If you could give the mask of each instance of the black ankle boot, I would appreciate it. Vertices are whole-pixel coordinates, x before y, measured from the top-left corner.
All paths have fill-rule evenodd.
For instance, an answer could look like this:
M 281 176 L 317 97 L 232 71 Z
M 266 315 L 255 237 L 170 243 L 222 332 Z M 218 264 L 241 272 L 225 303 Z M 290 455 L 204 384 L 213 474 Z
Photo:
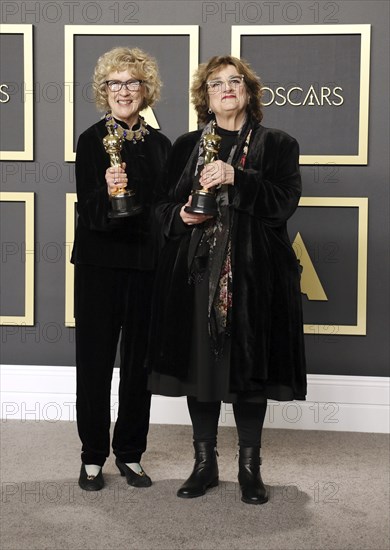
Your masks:
M 239 470 L 238 479 L 242 493 L 242 501 L 249 504 L 262 504 L 268 501 L 268 495 L 265 487 L 261 479 L 260 468 L 261 461 L 260 456 L 260 447 L 240 447 L 239 454 Z
M 183 498 L 193 498 L 201 496 L 205 494 L 207 489 L 218 485 L 219 480 L 218 475 L 217 452 L 213 442 L 194 441 L 195 455 L 195 464 L 192 472 L 190 476 L 179 489 L 177 492 L 177 496 Z

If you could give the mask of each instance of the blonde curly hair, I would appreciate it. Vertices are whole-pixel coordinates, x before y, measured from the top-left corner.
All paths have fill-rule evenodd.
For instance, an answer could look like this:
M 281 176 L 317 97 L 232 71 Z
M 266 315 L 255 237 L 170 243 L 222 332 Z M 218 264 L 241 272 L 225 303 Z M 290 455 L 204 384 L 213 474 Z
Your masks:
M 192 102 L 197 112 L 199 122 L 205 124 L 214 116 L 208 113 L 209 105 L 209 98 L 206 84 L 210 77 L 215 71 L 224 66 L 231 65 L 235 67 L 238 73 L 244 75 L 244 82 L 249 99 L 249 103 L 247 109 L 251 116 L 260 123 L 263 117 L 261 100 L 262 94 L 262 85 L 260 80 L 247 61 L 229 55 L 227 56 L 214 56 L 207 62 L 199 65 L 198 69 L 195 71 L 191 88 L 191 94 Z
M 160 97 L 160 93 L 162 85 L 156 60 L 148 54 L 138 48 L 116 47 L 100 56 L 94 70 L 92 86 L 93 90 L 95 103 L 98 110 L 106 112 L 109 108 L 106 81 L 108 76 L 111 72 L 128 70 L 137 78 L 144 81 L 145 95 L 141 107 L 142 110 L 149 106 L 153 106 Z

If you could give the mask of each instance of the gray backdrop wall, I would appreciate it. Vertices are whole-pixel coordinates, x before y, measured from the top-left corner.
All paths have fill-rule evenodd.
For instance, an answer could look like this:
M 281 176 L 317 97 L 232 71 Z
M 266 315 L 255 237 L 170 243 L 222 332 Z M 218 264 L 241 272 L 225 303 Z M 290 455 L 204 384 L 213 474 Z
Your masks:
M 240 45 L 244 57 L 249 59 L 270 91 L 265 97 L 270 104 L 265 110 L 264 125 L 284 129 L 298 138 L 305 155 L 313 156 L 313 162 L 302 164 L 303 196 L 313 198 L 368 198 L 368 237 L 366 334 L 343 334 L 342 325 L 356 326 L 358 289 L 359 209 L 341 203 L 325 208 L 302 207 L 290 224 L 291 239 L 301 234 L 315 271 L 327 295 L 328 301 L 311 300 L 304 294 L 308 372 L 314 374 L 387 376 L 389 355 L 389 261 L 389 159 L 389 89 L 388 37 L 389 3 L 385 0 L 364 1 L 222 2 L 149 0 L 136 2 L 106 1 L 84 2 L 2 2 L 1 21 L 3 25 L 33 25 L 33 67 L 34 147 L 32 160 L 9 160 L 6 151 L 22 150 L 26 95 L 16 84 L 24 80 L 21 71 L 24 44 L 21 35 L 8 34 L 9 27 L 2 27 L 0 84 L 15 83 L 2 90 L 0 111 L 1 117 L 1 192 L 35 193 L 34 323 L 10 322 L 1 328 L 1 363 L 11 365 L 74 365 L 74 328 L 65 326 L 65 267 L 70 251 L 66 239 L 66 194 L 75 192 L 74 164 L 64 156 L 65 101 L 69 103 L 70 85 L 64 78 L 65 50 L 64 26 L 88 25 L 91 31 L 75 37 L 74 73 L 77 84 L 74 97 L 73 145 L 82 131 L 99 117 L 89 99 L 88 85 L 97 57 L 112 46 L 119 44 L 139 45 L 157 57 L 165 85 L 162 100 L 154 111 L 162 131 L 172 139 L 188 130 L 188 61 L 192 46 L 186 35 L 132 36 L 132 31 L 144 25 L 198 25 L 199 32 L 199 61 L 203 62 L 213 55 L 232 52 L 231 26 L 246 26 Z M 26 274 L 25 205 L 19 200 L 1 202 L 1 316 L 23 316 L 25 305 L 24 287 Z M 358 164 L 316 162 L 315 155 L 356 155 L 358 150 L 359 98 L 356 92 L 364 77 L 358 75 L 360 59 L 360 34 L 343 34 L 342 25 L 371 25 L 371 52 L 368 142 L 368 161 Z M 335 103 L 344 101 L 338 108 L 329 101 L 317 102 L 311 111 L 287 104 L 283 110 L 269 100 L 278 86 L 287 90 L 287 85 L 301 87 L 289 99 L 298 104 L 313 83 L 305 70 L 310 66 L 314 70 L 314 91 L 325 84 L 333 94 L 327 97 Z M 306 42 L 287 37 L 263 38 L 249 33 L 254 25 L 297 27 L 303 25 L 340 27 L 341 31 L 327 36 L 308 36 Z M 110 25 L 114 34 L 119 25 L 126 25 L 128 35 L 94 34 L 95 25 Z M 324 66 L 314 67 L 320 49 L 323 53 Z M 342 82 L 343 94 L 333 89 Z M 278 102 L 284 103 L 281 90 Z

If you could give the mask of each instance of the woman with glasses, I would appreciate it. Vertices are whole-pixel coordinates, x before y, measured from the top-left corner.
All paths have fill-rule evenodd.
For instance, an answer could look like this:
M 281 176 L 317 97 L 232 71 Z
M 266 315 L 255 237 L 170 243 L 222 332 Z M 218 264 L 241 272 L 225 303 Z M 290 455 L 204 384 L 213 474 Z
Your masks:
M 195 464 L 191 475 L 179 489 L 177 495 L 183 498 L 200 497 L 209 488 L 217 485 L 219 480 L 216 447 L 221 402 L 232 403 L 238 434 L 239 453 L 238 476 L 243 502 L 251 504 L 263 504 L 269 499 L 260 474 L 260 451 L 262 430 L 268 399 L 281 400 L 305 399 L 306 383 L 299 266 L 286 230 L 286 223 L 296 210 L 301 192 L 298 145 L 295 139 L 281 131 L 261 126 L 261 83 L 246 61 L 229 56 L 212 57 L 196 71 L 191 90 L 192 100 L 204 129 L 181 136 L 173 146 L 168 165 L 168 175 L 157 208 L 157 214 L 165 241 L 157 271 L 155 297 L 152 308 L 151 335 L 148 363 L 150 372 L 149 385 L 153 393 L 171 396 L 186 395 L 193 428 Z M 211 191 L 215 191 L 216 213 L 204 211 L 202 202 Z M 206 158 L 213 146 L 219 156 L 207 163 Z
M 162 172 L 170 147 L 169 139 L 149 126 L 141 116 L 140 111 L 155 104 L 159 97 L 161 85 L 156 61 L 141 50 L 121 47 L 111 50 L 100 57 L 94 70 L 93 87 L 97 108 L 106 112 L 104 118 L 80 135 L 77 146 L 76 165 L 77 204 L 78 218 L 72 261 L 75 265 L 75 299 L 77 400 L 76 404 L 78 432 L 82 443 L 80 485 L 83 490 L 98 491 L 104 486 L 102 468 L 110 451 L 110 427 L 111 417 L 110 394 L 113 369 L 119 342 L 120 366 L 119 402 L 112 444 L 118 469 L 130 485 L 137 487 L 149 487 L 152 481 L 139 464 L 145 450 L 149 423 L 150 399 L 144 362 L 149 324 L 151 295 L 156 259 L 156 248 L 152 230 L 151 204 L 154 198 L 155 187 Z M 113 213 L 111 200 L 126 188 L 130 190 L 137 208 Z M 117 150 L 123 162 L 121 166 L 110 166 L 111 159 L 102 143 L 108 135 L 122 146 Z

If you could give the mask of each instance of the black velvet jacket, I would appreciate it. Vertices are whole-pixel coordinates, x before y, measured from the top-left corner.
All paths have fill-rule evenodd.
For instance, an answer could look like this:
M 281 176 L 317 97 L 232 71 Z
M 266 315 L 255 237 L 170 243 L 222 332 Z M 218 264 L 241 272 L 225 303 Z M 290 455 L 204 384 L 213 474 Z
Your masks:
M 157 250 L 152 224 L 151 205 L 155 197 L 155 190 L 163 174 L 164 167 L 171 145 L 169 139 L 148 125 L 149 135 L 145 136 L 145 142 L 139 141 L 134 144 L 125 139 L 121 153 L 122 159 L 126 164 L 126 170 L 128 177 L 128 187 L 135 190 L 137 202 L 143 207 L 142 213 L 136 216 L 114 220 L 108 218 L 109 202 L 105 173 L 110 164 L 110 159 L 103 146 L 102 140 L 108 134 L 104 119 L 92 126 L 80 135 L 77 146 L 76 165 L 77 208 L 79 215 L 74 246 L 71 261 L 76 264 L 84 264 L 117 268 L 127 268 L 143 270 L 153 270 L 156 264 Z
M 299 265 L 287 234 L 286 223 L 297 207 L 301 192 L 301 180 L 299 170 L 299 148 L 295 139 L 281 131 L 266 128 L 253 121 L 251 138 L 244 171 L 235 167 L 235 184 L 230 186 L 233 289 L 231 340 L 231 368 L 230 391 L 248 393 L 262 391 L 270 398 L 282 400 L 305 399 L 306 380 Z M 178 213 L 191 191 L 198 144 L 201 131 L 185 134 L 177 140 L 172 149 L 163 193 L 157 207 L 157 217 L 162 229 L 164 244 L 157 272 L 157 282 L 152 319 L 151 339 L 152 343 L 148 364 L 150 370 L 186 379 L 190 346 L 193 300 L 193 285 L 188 284 L 188 247 L 192 229 L 178 221 Z M 238 163 L 245 136 L 241 136 L 233 163 Z

